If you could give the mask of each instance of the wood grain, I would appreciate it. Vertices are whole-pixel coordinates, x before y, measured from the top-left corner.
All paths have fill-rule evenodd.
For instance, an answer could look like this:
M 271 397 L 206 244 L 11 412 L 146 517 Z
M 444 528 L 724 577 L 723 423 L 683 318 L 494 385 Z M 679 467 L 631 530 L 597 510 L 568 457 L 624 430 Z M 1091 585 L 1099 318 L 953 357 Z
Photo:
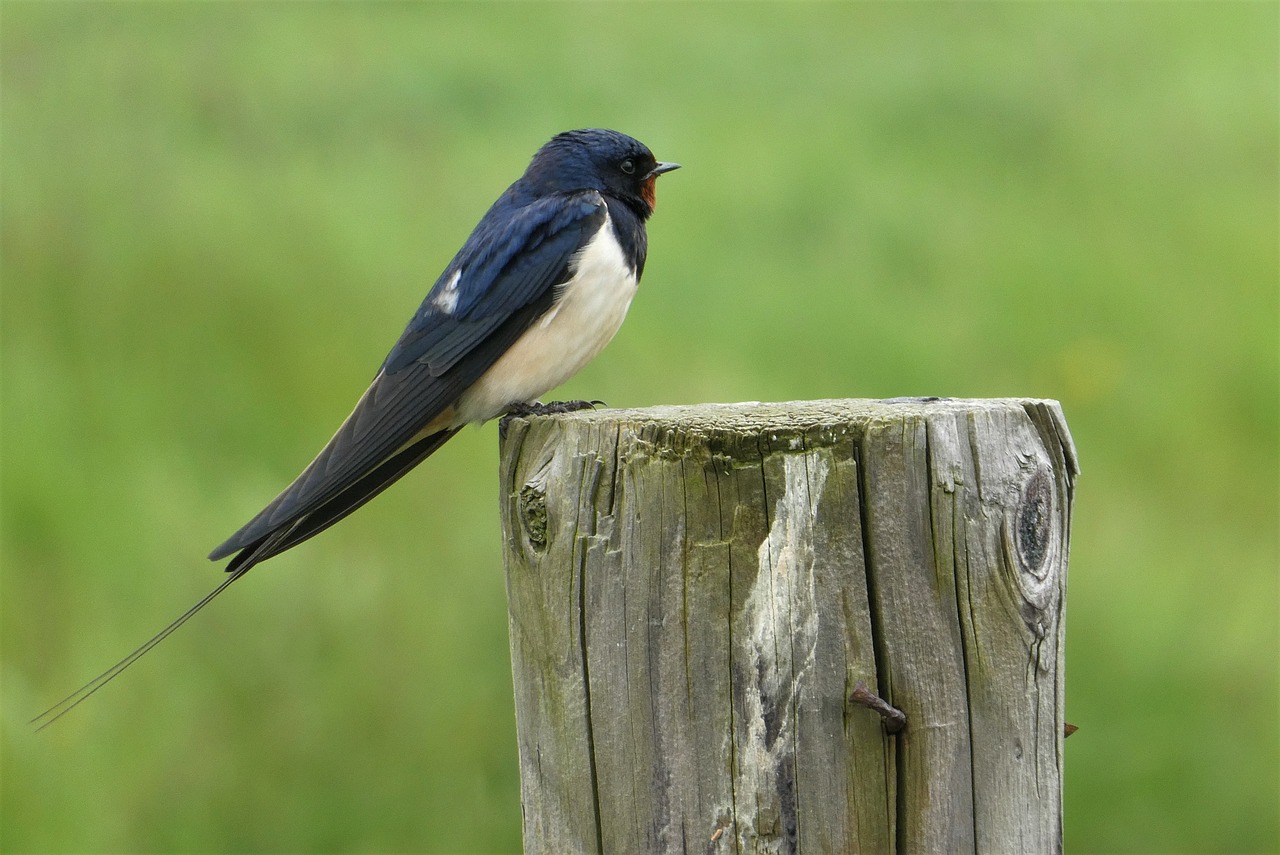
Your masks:
M 526 852 L 1045 852 L 1061 850 L 1062 638 L 1070 512 L 1077 470 L 1073 446 L 1056 401 L 1004 400 L 825 401 L 615 410 L 508 419 L 503 423 L 501 488 Z M 876 713 L 848 699 L 859 680 L 907 714 L 906 730 L 889 736 Z

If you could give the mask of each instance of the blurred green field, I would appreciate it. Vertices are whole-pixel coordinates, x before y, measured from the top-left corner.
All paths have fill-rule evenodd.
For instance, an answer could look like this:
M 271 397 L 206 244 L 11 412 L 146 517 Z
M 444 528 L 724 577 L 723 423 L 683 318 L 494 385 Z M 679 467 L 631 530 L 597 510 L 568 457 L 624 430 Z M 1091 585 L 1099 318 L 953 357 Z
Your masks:
M 495 426 L 466 431 L 421 469 L 344 524 L 258 570 L 107 690 L 37 737 L 25 720 L 145 639 L 221 579 L 202 557 L 292 479 L 348 411 L 418 302 L 485 208 L 555 131 L 598 124 L 630 132 L 685 169 L 663 180 L 644 285 L 619 338 L 557 397 L 603 398 L 612 405 L 913 395 L 1056 397 L 1062 401 L 1084 465 L 1072 540 L 1066 717 L 1082 728 L 1067 744 L 1066 845 L 1070 852 L 1261 852 L 1279 849 L 1278 567 L 1280 7 L 1270 3 L 893 5 L 43 4 L 6 0 L 0 8 L 0 288 L 2 459 L 0 848 L 7 852 L 516 852 L 520 812 L 498 525 Z

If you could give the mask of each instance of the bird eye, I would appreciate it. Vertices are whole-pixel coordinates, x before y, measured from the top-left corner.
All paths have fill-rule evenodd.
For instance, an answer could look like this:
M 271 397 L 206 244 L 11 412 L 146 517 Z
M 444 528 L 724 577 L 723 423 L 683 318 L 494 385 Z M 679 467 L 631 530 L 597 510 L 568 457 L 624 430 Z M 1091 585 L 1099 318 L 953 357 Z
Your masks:
M 621 162 L 620 167 L 621 171 L 629 175 L 634 173 L 635 169 L 634 163 L 630 158 Z

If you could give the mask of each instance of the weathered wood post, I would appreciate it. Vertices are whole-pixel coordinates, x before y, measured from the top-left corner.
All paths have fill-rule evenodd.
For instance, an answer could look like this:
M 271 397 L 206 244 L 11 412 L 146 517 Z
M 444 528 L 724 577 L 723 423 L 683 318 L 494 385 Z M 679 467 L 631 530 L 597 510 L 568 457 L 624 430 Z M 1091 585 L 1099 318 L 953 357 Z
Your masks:
M 1069 525 L 1076 469 L 1075 451 L 1056 401 L 1014 400 L 827 401 L 612 410 L 506 420 L 502 445 L 501 485 L 526 853 L 581 852 L 1051 852 L 1061 850 L 1064 613 Z M 849 699 L 859 680 L 907 715 L 906 729 L 890 735 L 875 712 Z

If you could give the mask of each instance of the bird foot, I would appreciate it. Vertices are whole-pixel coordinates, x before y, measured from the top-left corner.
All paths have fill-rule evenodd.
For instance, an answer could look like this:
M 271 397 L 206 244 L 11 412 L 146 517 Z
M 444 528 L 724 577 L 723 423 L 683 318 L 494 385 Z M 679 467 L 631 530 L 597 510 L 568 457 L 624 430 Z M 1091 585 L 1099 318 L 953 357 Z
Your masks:
M 880 399 L 880 403 L 893 404 L 916 403 L 934 403 L 954 400 L 953 398 L 937 396 L 906 396 L 884 399 Z
M 597 406 L 604 406 L 604 402 L 600 401 L 571 400 L 550 402 L 545 404 L 538 402 L 529 403 L 525 402 L 519 402 L 511 404 L 506 411 L 505 416 L 523 417 L 562 414 L 589 409 L 593 409 Z

